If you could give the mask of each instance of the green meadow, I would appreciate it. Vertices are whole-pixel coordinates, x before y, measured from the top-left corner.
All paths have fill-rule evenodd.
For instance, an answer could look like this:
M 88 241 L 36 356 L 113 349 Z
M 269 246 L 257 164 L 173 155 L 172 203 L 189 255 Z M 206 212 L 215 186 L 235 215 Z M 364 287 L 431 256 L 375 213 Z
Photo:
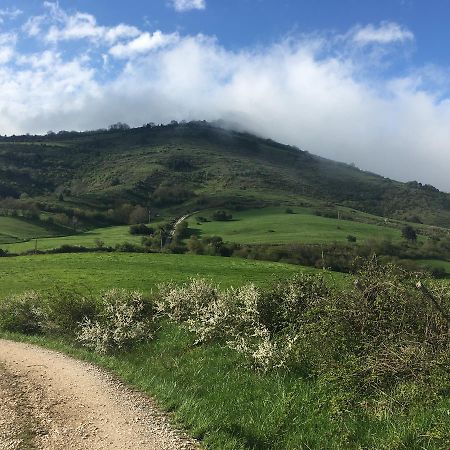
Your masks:
M 228 258 L 208 256 L 163 254 L 107 253 L 95 253 L 40 255 L 25 256 L 8 258 L 0 258 L 0 298 L 12 292 L 19 292 L 31 289 L 46 289 L 53 286 L 70 285 L 80 290 L 87 290 L 97 292 L 115 287 L 141 290 L 148 293 L 160 283 L 171 281 L 180 282 L 195 277 L 209 278 L 226 286 L 243 284 L 247 282 L 266 283 L 278 277 L 286 276 L 299 271 L 313 272 L 315 269 L 285 264 L 248 260 L 237 258 Z M 340 274 L 329 274 L 330 277 L 343 278 Z
M 63 245 L 67 245 L 93 247 L 97 245 L 98 240 L 102 241 L 105 246 L 112 246 L 126 242 L 138 244 L 141 242 L 141 237 L 129 235 L 129 226 L 114 226 L 112 227 L 98 228 L 82 233 L 67 236 L 55 237 L 45 237 L 37 238 L 37 244 L 35 239 L 30 239 L 25 242 L 18 242 L 11 244 L 2 245 L 3 248 L 13 253 L 20 253 L 33 250 L 37 247 L 38 250 L 48 250 L 57 248 Z M 40 235 L 34 235 L 34 237 Z
M 0 244 L 8 244 L 36 237 L 47 237 L 52 235 L 52 233 L 44 227 L 19 218 L 0 216 Z
M 212 221 L 201 223 L 195 219 L 199 216 L 210 217 L 211 212 L 198 214 L 188 219 L 189 227 L 202 235 L 214 235 L 221 236 L 226 241 L 249 244 L 282 244 L 294 242 L 305 243 L 317 243 L 346 242 L 348 234 L 356 237 L 358 241 L 364 241 L 368 239 L 391 239 L 395 241 L 401 240 L 401 231 L 395 228 L 347 220 L 341 220 L 314 215 L 310 210 L 303 208 L 293 208 L 294 214 L 287 214 L 283 208 L 266 208 L 239 212 L 233 212 L 233 219 L 229 221 Z

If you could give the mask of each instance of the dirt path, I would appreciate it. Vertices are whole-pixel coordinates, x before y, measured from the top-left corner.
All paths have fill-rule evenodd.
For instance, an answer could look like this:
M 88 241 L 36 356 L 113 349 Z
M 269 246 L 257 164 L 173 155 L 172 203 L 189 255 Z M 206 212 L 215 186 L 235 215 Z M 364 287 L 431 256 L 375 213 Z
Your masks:
M 146 397 L 127 388 L 102 370 L 90 364 L 78 361 L 58 353 L 30 345 L 0 340 L 0 450 L 33 449 L 58 450 L 82 450 L 119 449 L 148 450 L 165 449 L 169 450 L 196 449 L 196 444 L 172 428 L 167 417 Z
M 170 232 L 170 237 L 172 238 L 174 235 L 176 231 L 177 226 L 187 219 L 188 218 L 195 214 L 199 213 L 201 211 L 196 211 L 187 214 L 179 218 L 174 224 Z

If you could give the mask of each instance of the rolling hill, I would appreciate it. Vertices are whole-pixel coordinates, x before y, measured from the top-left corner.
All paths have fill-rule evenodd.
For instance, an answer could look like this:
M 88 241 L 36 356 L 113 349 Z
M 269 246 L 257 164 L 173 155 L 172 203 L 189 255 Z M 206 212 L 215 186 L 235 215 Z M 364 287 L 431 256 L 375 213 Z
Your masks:
M 333 207 L 339 205 L 380 216 L 446 227 L 450 226 L 450 195 L 439 191 L 435 187 L 414 182 L 402 183 L 360 170 L 352 166 L 318 157 L 294 147 L 284 145 L 245 133 L 229 130 L 203 121 L 162 126 L 148 125 L 140 128 L 104 130 L 80 133 L 76 132 L 61 132 L 44 136 L 17 136 L 0 138 L 0 213 L 12 208 L 35 208 L 51 215 L 68 213 L 70 219 L 76 216 L 78 223 L 109 225 L 108 218 L 122 224 L 118 210 L 125 204 L 142 205 L 157 213 L 177 214 L 181 212 L 218 207 L 225 207 L 238 210 L 278 205 Z

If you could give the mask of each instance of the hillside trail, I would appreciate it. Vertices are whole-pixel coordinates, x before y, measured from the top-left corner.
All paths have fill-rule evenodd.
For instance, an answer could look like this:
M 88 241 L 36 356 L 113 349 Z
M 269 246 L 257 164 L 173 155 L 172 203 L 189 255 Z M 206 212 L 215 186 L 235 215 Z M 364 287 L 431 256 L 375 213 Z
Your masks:
M 196 211 L 186 214 L 178 219 L 174 224 L 171 229 L 169 234 L 172 239 L 174 235 L 178 226 L 179 225 L 184 221 L 193 215 L 198 213 L 201 211 Z
M 0 450 L 40 449 L 51 450 L 129 450 L 163 450 L 199 449 L 198 444 L 173 427 L 168 418 L 151 399 L 126 387 L 106 372 L 93 365 L 73 359 L 57 352 L 30 345 L 0 339 Z

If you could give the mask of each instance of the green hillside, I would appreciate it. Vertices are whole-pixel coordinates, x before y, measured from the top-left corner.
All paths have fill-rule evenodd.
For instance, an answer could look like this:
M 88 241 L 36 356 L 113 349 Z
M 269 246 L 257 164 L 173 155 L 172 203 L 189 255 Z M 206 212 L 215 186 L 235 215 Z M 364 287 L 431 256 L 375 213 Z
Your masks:
M 4 217 L 0 216 L 0 244 L 6 244 L 13 243 L 29 239 L 35 237 L 47 237 L 56 234 L 42 225 L 18 218 L 10 217 Z
M 149 126 L 128 130 L 100 131 L 81 133 L 61 132 L 55 135 L 0 138 L 0 211 L 36 208 L 47 213 L 58 223 L 71 227 L 74 216 L 78 225 L 84 227 L 126 223 L 129 214 L 124 212 L 123 205 L 150 207 L 153 212 L 174 214 L 220 206 L 241 209 L 281 204 L 304 206 L 342 205 L 381 216 L 443 226 L 450 225 L 450 196 L 430 186 L 417 183 L 399 183 L 345 164 L 338 163 L 314 156 L 307 152 L 248 134 L 226 130 L 207 123 L 196 123 Z
M 98 228 L 82 233 L 58 237 L 45 237 L 37 239 L 30 239 L 23 242 L 19 242 L 2 245 L 2 248 L 12 253 L 22 253 L 37 249 L 41 251 L 54 249 L 64 245 L 79 246 L 94 248 L 99 245 L 112 247 L 118 244 L 122 244 L 126 242 L 137 244 L 141 242 L 141 237 L 130 235 L 128 226 L 110 226 L 112 227 Z

